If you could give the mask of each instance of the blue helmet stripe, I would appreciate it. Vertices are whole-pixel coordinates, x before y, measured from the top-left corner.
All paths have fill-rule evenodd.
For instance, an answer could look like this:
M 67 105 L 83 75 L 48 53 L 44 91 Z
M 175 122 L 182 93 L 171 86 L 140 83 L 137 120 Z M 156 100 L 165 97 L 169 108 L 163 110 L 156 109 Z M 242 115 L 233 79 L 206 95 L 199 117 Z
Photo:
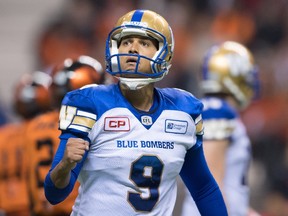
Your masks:
M 133 15 L 131 19 L 131 21 L 140 22 L 143 16 L 144 12 L 144 10 L 136 10 Z

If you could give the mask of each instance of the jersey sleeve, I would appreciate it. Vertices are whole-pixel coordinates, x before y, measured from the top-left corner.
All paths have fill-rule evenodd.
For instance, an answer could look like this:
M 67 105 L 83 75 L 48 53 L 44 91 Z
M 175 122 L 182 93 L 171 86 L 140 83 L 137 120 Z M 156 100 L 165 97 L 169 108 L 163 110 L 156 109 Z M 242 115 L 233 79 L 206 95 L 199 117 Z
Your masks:
M 202 117 L 203 107 L 203 103 L 197 98 L 189 92 L 186 91 L 181 89 L 175 88 L 165 88 L 167 89 L 162 89 L 161 92 L 167 99 L 170 103 L 169 105 L 166 104 L 167 108 L 170 109 L 174 109 L 183 111 L 190 115 L 194 122 L 195 126 L 195 135 L 198 136 L 202 136 L 203 134 L 203 122 Z
M 189 92 L 186 91 L 181 89 L 174 89 L 175 93 L 174 94 L 175 94 L 174 98 L 177 98 L 174 102 L 177 107 L 181 110 L 185 112 L 190 115 L 194 122 L 195 126 L 196 146 L 202 145 L 202 137 L 204 133 L 203 120 L 202 116 L 203 110 L 203 103 L 197 98 Z M 173 95 L 172 92 L 168 94 Z
M 67 140 L 65 139 L 61 139 L 58 149 L 53 160 L 51 168 L 46 176 L 44 183 L 44 190 L 46 199 L 52 204 L 54 205 L 59 203 L 66 199 L 68 196 L 72 191 L 74 187 L 79 174 L 84 162 L 87 156 L 87 151 L 83 158 L 76 166 L 71 172 L 71 177 L 68 185 L 64 188 L 60 189 L 55 186 L 51 179 L 50 174 L 54 167 L 59 163 L 62 158 L 64 153 Z M 71 137 L 73 137 L 72 134 Z
M 67 133 L 75 134 L 78 137 L 84 138 L 88 136 L 88 134 L 94 125 L 96 121 L 97 117 L 97 112 L 93 100 L 90 98 L 93 98 L 93 92 L 87 90 L 87 89 L 73 91 L 68 93 L 63 100 L 62 105 L 60 110 L 59 121 L 59 128 L 64 134 Z
M 229 139 L 234 131 L 238 116 L 236 111 L 229 104 L 223 100 L 222 100 L 215 98 L 210 98 L 206 99 L 203 99 L 202 101 L 204 105 L 204 108 L 202 116 L 203 116 L 203 122 L 205 130 L 204 136 L 204 140 L 218 140 Z

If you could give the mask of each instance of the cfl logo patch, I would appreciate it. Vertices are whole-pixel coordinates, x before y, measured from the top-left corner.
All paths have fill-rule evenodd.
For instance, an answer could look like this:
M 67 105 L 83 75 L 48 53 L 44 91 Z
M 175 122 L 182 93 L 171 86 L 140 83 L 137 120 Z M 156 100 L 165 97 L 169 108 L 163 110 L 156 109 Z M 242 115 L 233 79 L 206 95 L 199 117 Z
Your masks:
M 104 130 L 107 131 L 130 131 L 130 123 L 129 118 L 125 117 L 106 117 L 104 123 Z
M 149 116 L 141 116 L 141 123 L 144 125 L 148 125 L 146 126 L 152 125 L 152 118 Z

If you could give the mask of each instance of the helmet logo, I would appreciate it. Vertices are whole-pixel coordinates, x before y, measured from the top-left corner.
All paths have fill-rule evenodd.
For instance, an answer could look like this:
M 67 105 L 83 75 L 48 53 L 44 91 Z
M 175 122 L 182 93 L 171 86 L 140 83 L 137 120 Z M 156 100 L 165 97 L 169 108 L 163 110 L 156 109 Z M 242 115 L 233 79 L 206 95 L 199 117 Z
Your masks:
M 234 76 L 239 76 L 244 75 L 244 76 L 250 72 L 252 68 L 250 62 L 249 64 L 249 60 L 243 57 L 241 58 L 240 59 L 238 54 L 229 54 L 228 53 L 227 58 L 229 62 L 231 73 Z
M 144 28 L 148 27 L 148 24 L 146 22 L 142 22 L 132 21 L 130 22 L 126 21 L 122 23 L 124 24 L 122 25 L 130 25 L 137 26 L 146 27 Z

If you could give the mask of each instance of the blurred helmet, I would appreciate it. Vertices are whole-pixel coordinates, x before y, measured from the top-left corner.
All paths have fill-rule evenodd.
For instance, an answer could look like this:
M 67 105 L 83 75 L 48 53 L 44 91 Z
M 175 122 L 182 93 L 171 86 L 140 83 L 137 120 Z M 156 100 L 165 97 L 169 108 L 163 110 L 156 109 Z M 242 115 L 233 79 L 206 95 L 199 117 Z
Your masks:
M 250 51 L 244 46 L 238 43 L 231 41 L 227 41 L 219 45 L 213 46 L 208 52 L 204 60 L 203 69 L 203 74 L 201 86 L 204 94 L 219 94 L 231 95 L 235 98 L 239 105 L 243 108 L 247 106 L 255 95 L 258 90 L 258 72 L 257 68 L 254 63 L 254 59 Z
M 20 79 L 21 80 L 17 83 L 14 95 L 14 103 L 13 105 L 16 112 L 21 116 L 26 119 L 32 118 L 38 114 L 49 110 L 51 107 L 49 91 L 49 86 L 51 83 L 51 77 L 45 73 L 40 71 L 36 71 L 36 72 L 24 74 Z
M 76 59 L 66 58 L 63 63 L 55 67 L 52 71 L 51 76 L 52 76 L 51 95 L 53 98 L 53 102 L 56 107 L 60 105 L 63 98 L 67 92 L 77 89 L 89 84 L 102 84 L 104 81 L 104 74 L 102 66 L 97 60 L 91 57 L 83 55 Z
M 111 32 L 110 32 L 106 41 L 106 68 L 107 72 L 114 76 L 119 77 L 120 82 L 127 85 L 131 89 L 138 89 L 152 82 L 155 82 L 160 80 L 168 73 L 173 55 L 174 45 L 174 40 L 172 31 L 166 20 L 158 14 L 149 10 L 135 10 L 126 14 L 119 19 Z M 129 35 L 134 36 L 142 36 L 156 40 L 158 43 L 158 50 L 152 58 L 148 58 L 138 54 L 124 53 L 126 54 L 119 54 L 118 46 L 122 38 Z M 122 70 L 119 60 L 123 56 L 133 56 L 138 58 L 135 71 L 128 71 Z M 152 75 L 138 70 L 138 64 L 141 59 L 146 59 L 150 60 Z M 125 78 L 120 76 L 123 74 L 136 74 L 143 78 Z

